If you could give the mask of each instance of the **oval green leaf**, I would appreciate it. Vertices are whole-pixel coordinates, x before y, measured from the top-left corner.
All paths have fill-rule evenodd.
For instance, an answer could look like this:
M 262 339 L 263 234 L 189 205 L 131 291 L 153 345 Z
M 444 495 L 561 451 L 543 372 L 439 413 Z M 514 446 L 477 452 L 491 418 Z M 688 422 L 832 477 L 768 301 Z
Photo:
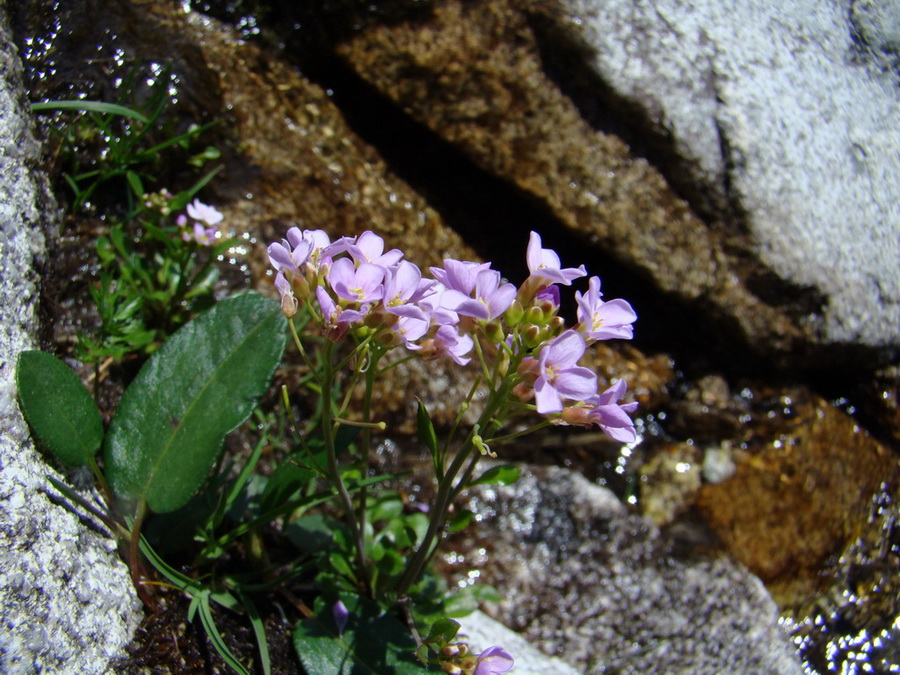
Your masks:
M 78 466 L 85 465 L 100 448 L 104 433 L 99 412 L 90 394 L 73 370 L 53 355 L 37 350 L 21 352 L 18 359 L 16 375 L 18 393 L 23 413 L 39 443 L 61 461 L 69 465 Z
M 246 420 L 267 388 L 283 353 L 286 342 L 286 321 L 277 303 L 254 293 L 246 293 L 223 301 L 181 328 L 148 360 L 124 395 L 110 427 L 105 450 L 105 466 L 111 487 L 120 498 L 136 502 L 143 497 L 152 511 L 162 513 L 174 510 L 185 504 L 202 483 L 221 450 L 225 435 Z

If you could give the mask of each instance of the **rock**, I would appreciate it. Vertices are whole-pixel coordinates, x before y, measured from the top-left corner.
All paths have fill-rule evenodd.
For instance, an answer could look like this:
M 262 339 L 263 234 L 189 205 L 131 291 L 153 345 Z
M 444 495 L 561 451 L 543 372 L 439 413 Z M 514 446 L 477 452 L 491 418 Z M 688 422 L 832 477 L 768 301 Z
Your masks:
M 728 672 L 802 673 L 801 667 L 786 634 L 779 628 L 777 608 L 758 579 L 727 558 L 708 556 L 680 557 L 674 554 L 651 521 L 630 512 L 608 491 L 565 469 L 531 467 L 513 487 L 478 489 L 469 506 L 479 516 L 471 541 L 457 541 L 456 553 L 446 556 L 472 578 L 495 586 L 503 599 L 487 611 L 547 653 L 558 656 L 583 672 L 666 673 Z
M 812 7 L 796 7 L 798 36 L 778 28 L 777 9 L 701 10 L 684 6 L 684 26 L 666 24 L 675 9 L 656 13 L 653 3 L 633 9 L 631 3 L 571 3 L 559 12 L 570 20 L 563 31 L 549 29 L 559 17 L 544 4 L 525 0 L 439 3 L 428 19 L 369 27 L 339 46 L 342 56 L 367 80 L 416 119 L 459 148 L 480 167 L 510 182 L 551 209 L 553 216 L 586 243 L 601 250 L 693 309 L 699 307 L 728 331 L 738 328 L 751 350 L 798 359 L 798 347 L 842 343 L 897 347 L 895 327 L 900 319 L 897 226 L 897 161 L 896 92 L 888 81 L 841 64 L 836 44 L 820 49 L 816 42 L 846 27 L 836 6 L 821 14 Z M 586 66 L 570 56 L 580 38 L 588 43 L 589 59 L 603 78 L 626 89 L 620 96 L 672 137 L 677 151 L 690 161 L 670 163 L 671 188 L 662 174 L 605 128 L 626 129 L 635 122 L 633 110 L 597 97 L 602 85 L 579 98 L 547 75 L 569 69 L 556 79 L 571 83 Z M 731 63 L 743 40 L 727 25 L 753 31 L 745 59 L 771 62 L 771 70 Z M 678 194 L 698 195 L 698 183 L 715 187 L 707 204 L 692 196 L 693 210 Z M 825 103 L 818 102 L 819 82 L 828 82 Z M 782 30 L 774 41 L 764 31 Z M 778 116 L 794 103 L 790 116 Z
M 814 289 L 826 299 L 821 312 L 825 342 L 897 347 L 900 318 L 900 181 L 899 72 L 882 72 L 885 59 L 898 61 L 900 4 L 865 0 L 848 3 L 837 1 L 796 0 L 786 3 L 596 2 L 592 0 L 565 0 L 563 13 L 570 28 L 583 37 L 593 69 L 609 88 L 610 97 L 644 109 L 657 135 L 671 138 L 676 152 L 693 168 L 694 174 L 741 213 L 760 259 L 784 280 Z M 861 48 L 877 54 L 881 62 L 861 62 L 852 55 Z M 815 313 L 804 320 L 817 322 Z
M 96 523 L 71 509 L 47 481 L 47 474 L 62 479 L 36 452 L 16 402 L 15 367 L 19 351 L 36 348 L 40 278 L 36 270 L 46 262 L 46 238 L 54 236 L 57 225 L 54 201 L 50 196 L 45 175 L 36 169 L 42 151 L 33 136 L 22 83 L 21 66 L 6 22 L 6 2 L 0 2 L 0 151 L 0 188 L 5 196 L 0 204 L 0 304 L 4 313 L 0 342 L 0 589 L 2 612 L 0 624 L 0 671 L 11 675 L 40 672 L 105 673 L 130 641 L 141 614 L 129 574 L 117 554 L 115 543 Z
M 871 499 L 886 486 L 896 485 L 900 475 L 900 463 L 894 453 L 857 426 L 851 417 L 809 392 L 796 388 L 783 393 L 771 407 L 769 417 L 774 427 L 769 435 L 757 424 L 747 426 L 759 432 L 743 439 L 740 450 L 733 453 L 736 469 L 731 479 L 700 487 L 696 506 L 731 554 L 762 579 L 783 608 L 808 604 L 821 588 L 825 564 L 872 528 L 868 523 Z
M 478 653 L 491 646 L 498 645 L 504 647 L 515 659 L 514 675 L 546 675 L 550 672 L 554 675 L 576 675 L 579 671 L 560 659 L 548 656 L 540 651 L 522 636 L 510 630 L 505 626 L 482 612 L 478 611 L 459 620 L 461 625 L 460 636 L 465 635 L 466 642 Z

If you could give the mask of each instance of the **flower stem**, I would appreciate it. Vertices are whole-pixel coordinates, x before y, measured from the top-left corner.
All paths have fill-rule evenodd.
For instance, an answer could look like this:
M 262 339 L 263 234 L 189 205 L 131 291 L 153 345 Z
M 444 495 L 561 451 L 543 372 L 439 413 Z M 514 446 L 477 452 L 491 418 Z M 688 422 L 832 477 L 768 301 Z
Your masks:
M 341 477 L 336 455 L 334 440 L 334 420 L 332 406 L 332 391 L 334 347 L 333 343 L 327 342 L 324 346 L 325 357 L 323 367 L 321 425 L 327 457 L 327 469 L 330 479 L 336 488 L 345 513 L 346 520 L 355 546 L 360 578 L 367 596 L 372 597 L 371 587 L 366 562 L 364 540 L 364 530 L 360 526 L 355 516 L 352 500 Z

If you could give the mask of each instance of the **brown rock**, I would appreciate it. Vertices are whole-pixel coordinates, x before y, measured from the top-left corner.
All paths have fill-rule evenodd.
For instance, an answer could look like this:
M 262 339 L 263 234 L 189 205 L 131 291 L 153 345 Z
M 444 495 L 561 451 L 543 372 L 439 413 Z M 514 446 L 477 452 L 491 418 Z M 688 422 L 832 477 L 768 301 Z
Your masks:
M 481 167 L 515 184 L 550 207 L 555 217 L 585 241 L 613 255 L 628 266 L 653 279 L 659 290 L 675 294 L 681 301 L 698 302 L 728 324 L 736 323 L 749 343 L 763 352 L 785 350 L 807 335 L 782 308 L 767 304 L 750 291 L 742 278 L 749 250 L 744 242 L 700 221 L 647 162 L 633 156 L 621 139 L 592 129 L 573 104 L 545 74 L 531 20 L 541 21 L 540 8 L 527 0 L 495 0 L 480 2 L 446 2 L 436 6 L 430 20 L 378 26 L 364 30 L 341 47 L 341 53 L 361 75 L 419 121 L 461 149 Z
M 821 579 L 816 578 L 828 558 L 840 552 L 855 538 L 866 530 L 872 497 L 884 483 L 895 483 L 899 474 L 897 457 L 856 425 L 852 418 L 817 397 L 796 392 L 787 402 L 792 408 L 792 424 L 781 426 L 780 434 L 768 437 L 757 437 L 745 445 L 747 451 L 736 454 L 737 469 L 733 477 L 721 483 L 703 485 L 696 504 L 728 550 L 765 581 L 777 600 L 785 607 L 800 602 L 813 593 Z

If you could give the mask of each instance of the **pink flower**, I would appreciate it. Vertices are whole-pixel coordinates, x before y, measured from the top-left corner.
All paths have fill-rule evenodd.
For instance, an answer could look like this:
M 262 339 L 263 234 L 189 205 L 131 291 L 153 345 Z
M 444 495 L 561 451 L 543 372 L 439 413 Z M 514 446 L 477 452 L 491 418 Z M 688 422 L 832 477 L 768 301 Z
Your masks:
M 485 650 L 478 655 L 473 675 L 496 675 L 508 672 L 514 665 L 514 659 L 506 650 L 498 646 L 493 646 Z
M 223 220 L 223 214 L 214 208 L 199 201 L 199 199 L 195 199 L 191 204 L 188 204 L 186 209 L 189 216 L 194 220 L 201 221 L 207 225 L 212 226 L 216 225 Z
M 474 346 L 474 340 L 468 335 L 461 335 L 455 326 L 449 325 L 440 325 L 437 330 L 434 337 L 425 341 L 420 345 L 407 344 L 408 348 L 420 352 L 420 356 L 424 359 L 431 359 L 443 356 L 449 356 L 457 365 L 466 366 L 472 358 L 466 356 Z
M 638 438 L 633 422 L 627 413 L 633 413 L 638 407 L 637 401 L 620 405 L 618 401 L 628 389 L 624 380 L 620 379 L 601 394 L 586 399 L 583 405 L 577 405 L 564 409 L 561 418 L 566 423 L 579 426 L 586 426 L 597 425 L 611 438 L 622 443 L 632 443 Z
M 444 268 L 431 267 L 430 270 L 434 277 L 448 289 L 462 293 L 465 297 L 470 297 L 475 289 L 477 275 L 481 272 L 490 269 L 491 263 L 479 263 L 449 259 L 444 259 Z
M 516 296 L 516 288 L 512 283 L 501 284 L 501 274 L 495 270 L 485 269 L 476 274 L 474 292 L 476 298 L 471 298 L 459 291 L 451 289 L 445 292 L 442 301 L 445 307 L 462 315 L 484 320 L 490 320 L 499 316 L 509 308 Z
M 209 246 L 213 244 L 218 228 L 214 227 L 205 228 L 200 222 L 195 222 L 193 225 L 193 238 L 196 243 L 205 246 Z
M 526 252 L 527 264 L 532 277 L 540 277 L 551 283 L 556 283 L 569 286 L 574 279 L 587 275 L 584 265 L 574 268 L 562 269 L 559 257 L 553 250 L 541 248 L 541 236 L 532 230 Z
M 590 278 L 588 291 L 583 295 L 579 292 L 574 292 L 577 305 L 578 330 L 591 340 L 601 340 L 614 338 L 629 339 L 633 338 L 633 329 L 631 325 L 637 318 L 636 314 L 628 302 L 621 299 L 616 299 L 606 302 L 600 299 L 602 295 L 600 291 L 600 279 L 595 276 Z
M 360 303 L 370 303 L 382 300 L 384 293 L 383 281 L 386 269 L 378 265 L 366 262 L 361 263 L 358 268 L 354 267 L 353 261 L 347 258 L 340 258 L 332 263 L 328 276 L 328 280 L 337 295 L 344 299 Z
M 568 330 L 541 349 L 538 360 L 538 376 L 534 383 L 534 388 L 537 411 L 543 414 L 563 411 L 562 398 L 573 399 L 581 402 L 597 393 L 597 377 L 591 370 L 577 365 L 578 360 L 583 356 L 586 346 L 584 338 L 574 330 Z
M 406 261 L 401 261 L 398 265 L 391 267 L 386 270 L 384 285 L 384 304 L 387 312 L 395 315 L 415 318 L 423 320 L 427 318 L 424 310 L 415 304 L 426 296 L 435 282 L 431 280 L 423 280 L 419 268 L 413 263 Z
M 403 253 L 398 249 L 394 249 L 384 254 L 384 239 L 372 231 L 366 231 L 355 238 L 343 238 L 342 244 L 354 260 L 360 263 L 366 262 L 386 267 L 396 264 L 403 257 Z

